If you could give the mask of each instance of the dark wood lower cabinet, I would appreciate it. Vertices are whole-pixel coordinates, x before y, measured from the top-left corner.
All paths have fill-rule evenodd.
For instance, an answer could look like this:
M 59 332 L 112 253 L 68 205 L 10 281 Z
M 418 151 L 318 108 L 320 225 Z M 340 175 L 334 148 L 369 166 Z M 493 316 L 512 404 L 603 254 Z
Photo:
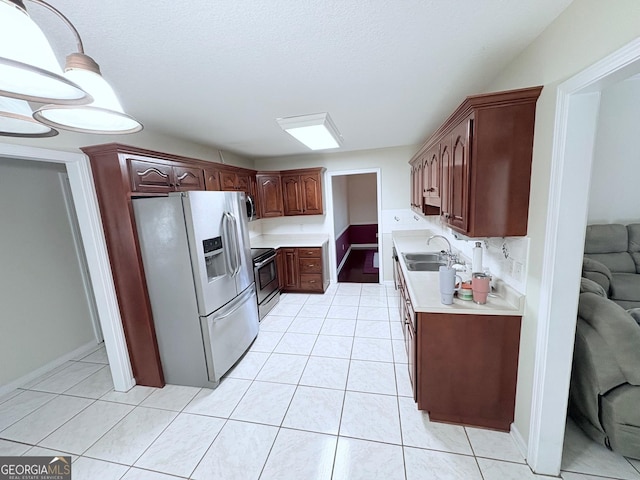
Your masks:
M 507 316 L 415 312 L 401 268 L 395 261 L 396 283 L 400 294 L 399 305 L 408 360 L 408 371 L 418 409 L 429 412 L 429 420 L 509 431 L 514 415 L 521 316 Z
M 418 409 L 428 411 L 431 420 L 509 431 L 514 413 L 521 317 L 484 315 L 418 313 L 416 337 L 417 395 Z
M 277 252 L 277 262 L 279 282 L 282 291 L 292 293 L 296 292 L 319 293 L 323 293 L 326 289 L 328 285 L 328 279 L 324 270 L 323 251 L 321 247 L 289 247 L 285 248 L 279 248 Z

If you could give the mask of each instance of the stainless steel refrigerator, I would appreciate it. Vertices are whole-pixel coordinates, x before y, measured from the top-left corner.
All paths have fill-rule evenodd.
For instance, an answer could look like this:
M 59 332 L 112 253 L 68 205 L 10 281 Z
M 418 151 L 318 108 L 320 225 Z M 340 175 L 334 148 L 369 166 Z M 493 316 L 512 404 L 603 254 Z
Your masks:
M 170 384 L 210 387 L 217 386 L 221 378 L 246 351 L 258 333 L 259 322 L 250 248 L 244 193 L 232 192 L 191 191 L 171 193 L 168 197 L 136 198 L 133 203 L 136 225 L 165 381 Z

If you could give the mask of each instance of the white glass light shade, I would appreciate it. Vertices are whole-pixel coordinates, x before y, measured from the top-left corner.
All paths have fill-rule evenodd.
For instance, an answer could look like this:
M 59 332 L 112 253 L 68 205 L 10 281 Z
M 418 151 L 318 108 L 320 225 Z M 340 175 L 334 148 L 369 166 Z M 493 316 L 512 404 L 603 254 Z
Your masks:
M 26 12 L 7 0 L 0 0 L 0 95 L 36 102 L 53 102 L 67 104 L 79 104 L 88 103 L 91 99 L 82 89 L 64 76 L 50 45 L 42 31 L 31 19 Z
M 46 125 L 41 124 L 32 118 L 32 110 L 26 101 L 22 100 L 4 97 L 0 97 L 0 136 L 21 137 L 35 138 L 56 136 L 58 132 Z
M 87 105 L 72 106 L 62 105 L 46 105 L 37 110 L 33 115 L 37 120 L 53 127 L 84 133 L 111 134 L 120 133 L 124 134 L 137 132 L 143 129 L 141 124 L 133 118 L 125 113 L 112 88 L 100 74 L 83 68 L 70 68 L 65 72 L 65 76 L 79 85 L 93 97 L 93 102 Z
M 280 118 L 277 121 L 281 128 L 312 150 L 317 150 L 337 148 L 342 144 L 342 137 L 331 120 L 328 113 L 319 113 L 310 115 Z

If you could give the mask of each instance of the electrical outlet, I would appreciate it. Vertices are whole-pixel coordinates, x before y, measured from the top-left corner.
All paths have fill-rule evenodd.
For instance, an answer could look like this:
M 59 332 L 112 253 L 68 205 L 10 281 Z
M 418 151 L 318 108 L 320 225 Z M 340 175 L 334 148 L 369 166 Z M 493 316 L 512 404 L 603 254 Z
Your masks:
M 513 261 L 513 276 L 515 280 L 520 281 L 522 280 L 522 272 L 523 266 L 522 262 L 515 261 L 514 263 Z

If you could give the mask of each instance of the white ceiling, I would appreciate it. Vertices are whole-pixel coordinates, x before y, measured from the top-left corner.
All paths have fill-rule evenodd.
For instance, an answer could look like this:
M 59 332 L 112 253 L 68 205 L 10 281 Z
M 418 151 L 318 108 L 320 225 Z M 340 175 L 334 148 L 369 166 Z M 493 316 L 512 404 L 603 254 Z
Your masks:
M 426 138 L 466 96 L 483 91 L 500 70 L 550 24 L 572 0 L 193 0 L 189 2 L 161 0 L 50 0 L 51 4 L 63 12 L 79 30 L 87 53 L 99 63 L 104 77 L 114 86 L 126 111 L 142 122 L 146 128 L 254 158 L 306 153 L 310 151 L 282 131 L 275 118 L 328 111 L 344 138 L 343 151 L 418 144 Z M 64 55 L 75 50 L 71 34 L 55 16 L 29 1 L 24 1 L 31 15 L 41 25 L 64 64 Z

